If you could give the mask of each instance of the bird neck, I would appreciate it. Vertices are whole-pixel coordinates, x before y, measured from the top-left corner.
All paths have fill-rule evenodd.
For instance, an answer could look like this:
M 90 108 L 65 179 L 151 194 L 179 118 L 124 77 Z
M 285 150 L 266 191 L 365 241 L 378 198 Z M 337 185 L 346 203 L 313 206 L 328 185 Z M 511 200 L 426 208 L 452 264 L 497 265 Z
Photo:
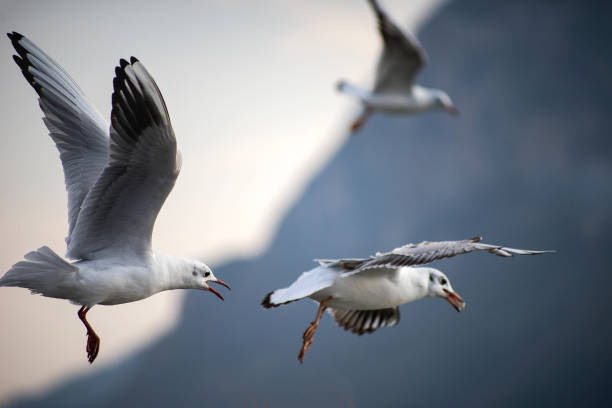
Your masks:
M 192 284 L 191 273 L 193 269 L 193 263 L 188 259 L 177 257 L 156 251 L 153 255 L 154 260 L 153 265 L 153 271 L 156 275 L 159 283 L 163 290 L 182 289 L 187 289 L 192 288 Z
M 403 267 L 398 270 L 396 278 L 399 287 L 403 288 L 402 295 L 404 298 L 402 303 L 406 303 L 429 296 L 428 289 L 428 272 L 423 270 L 428 268 L 408 267 Z

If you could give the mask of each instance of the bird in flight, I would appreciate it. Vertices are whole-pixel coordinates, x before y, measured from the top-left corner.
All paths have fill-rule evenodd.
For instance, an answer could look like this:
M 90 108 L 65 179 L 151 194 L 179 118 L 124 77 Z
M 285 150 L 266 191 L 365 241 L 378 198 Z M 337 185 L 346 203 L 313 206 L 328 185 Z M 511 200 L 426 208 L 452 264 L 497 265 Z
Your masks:
M 436 260 L 474 251 L 485 251 L 503 257 L 511 257 L 515 255 L 533 255 L 555 251 L 539 251 L 516 249 L 481 243 L 480 236 L 471 239 L 456 241 L 426 242 L 405 245 L 386 253 L 379 253 L 367 258 L 327 260 L 316 260 L 319 266 L 302 274 L 296 281 L 286 288 L 278 289 L 267 294 L 261 304 L 266 309 L 306 298 L 314 299 L 319 305 L 315 319 L 303 334 L 303 343 L 298 356 L 299 361 L 303 362 L 305 354 L 311 344 L 323 313 L 327 310 L 333 317 L 338 325 L 359 335 L 374 332 L 377 328 L 395 326 L 399 321 L 399 305 L 428 297 L 439 297 L 445 299 L 456 311 L 461 311 L 465 305 L 464 300 L 453 288 L 447 276 L 439 270 L 429 267 L 417 267 Z
M 425 64 L 427 59 L 425 51 L 415 36 L 403 30 L 392 21 L 376 0 L 368 0 L 376 15 L 379 31 L 383 41 L 383 49 L 378 61 L 374 88 L 370 91 L 362 89 L 344 80 L 337 81 L 337 90 L 349 94 L 359 99 L 363 107 L 362 112 L 352 123 L 350 129 L 354 132 L 362 128 L 371 114 L 376 111 L 392 113 L 413 114 L 431 110 L 443 110 L 451 114 L 456 115 L 458 111 L 448 95 L 442 90 L 424 87 L 416 84 L 414 79 L 419 71 Z
M 85 317 L 94 305 L 114 305 L 141 300 L 161 291 L 176 289 L 199 289 L 211 292 L 223 300 L 222 295 L 208 284 L 215 283 L 230 288 L 225 282 L 216 278 L 210 268 L 201 261 L 176 257 L 152 250 L 151 242 L 153 227 L 159 211 L 174 185 L 180 170 L 180 155 L 165 102 L 155 82 L 142 63 L 133 57 L 128 61 L 122 59 L 115 70 L 110 127 L 87 99 L 79 87 L 61 67 L 27 38 L 16 32 L 7 34 L 17 53 L 14 58 L 23 75 L 38 94 L 40 107 L 44 114 L 43 120 L 60 154 L 68 197 L 68 216 L 67 257 L 75 261 L 69 263 L 46 246 L 28 253 L 0 279 L 0 286 L 22 287 L 47 297 L 66 299 L 80 307 L 78 314 L 87 331 L 86 349 L 88 361 L 94 363 L 100 348 L 100 339 Z

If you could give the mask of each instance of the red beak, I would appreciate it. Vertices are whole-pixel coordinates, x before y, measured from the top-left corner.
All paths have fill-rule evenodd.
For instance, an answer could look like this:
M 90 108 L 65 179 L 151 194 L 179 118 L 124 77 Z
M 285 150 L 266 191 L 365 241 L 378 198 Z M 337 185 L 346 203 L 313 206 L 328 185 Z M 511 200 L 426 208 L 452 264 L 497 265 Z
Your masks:
M 214 294 L 222 300 L 224 300 L 223 296 L 217 291 L 213 288 L 209 286 L 208 289 L 208 291 L 212 292 Z
M 231 290 L 231 288 L 228 284 L 223 281 L 219 279 L 215 280 L 217 281 L 211 281 L 211 282 L 219 284 L 225 287 L 230 290 Z
M 208 290 L 214 294 L 222 300 L 224 300 L 223 296 L 217 291 L 213 288 L 209 286 L 208 289 Z M 231 290 L 231 289 L 228 284 L 224 282 L 221 280 L 217 279 L 216 281 L 208 281 L 210 282 L 219 284 Z
M 464 308 L 466 304 L 459 294 L 450 291 L 446 289 L 442 289 L 448 294 L 445 298 L 453 308 L 459 312 Z

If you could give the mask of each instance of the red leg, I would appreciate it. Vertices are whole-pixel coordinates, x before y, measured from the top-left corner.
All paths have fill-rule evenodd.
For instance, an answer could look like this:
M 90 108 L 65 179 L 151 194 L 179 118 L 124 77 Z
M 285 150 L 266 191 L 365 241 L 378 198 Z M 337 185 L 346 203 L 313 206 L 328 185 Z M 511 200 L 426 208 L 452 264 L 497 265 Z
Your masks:
M 356 118 L 354 122 L 351 124 L 350 128 L 351 132 L 355 132 L 361 129 L 364 125 L 369 117 L 372 113 L 372 110 L 368 108 L 365 108 L 358 118 Z
M 87 345 L 86 347 L 87 357 L 90 364 L 95 360 L 98 354 L 100 346 L 100 339 L 86 319 L 86 313 L 92 308 L 90 307 L 82 306 L 78 312 L 78 316 L 85 326 L 87 330 Z
M 303 343 L 302 347 L 298 356 L 299 361 L 302 363 L 306 352 L 311 344 L 312 344 L 313 338 L 323 314 L 327 307 L 327 303 L 333 298 L 330 297 L 320 302 L 316 317 L 314 321 L 311 324 L 306 330 L 303 335 Z

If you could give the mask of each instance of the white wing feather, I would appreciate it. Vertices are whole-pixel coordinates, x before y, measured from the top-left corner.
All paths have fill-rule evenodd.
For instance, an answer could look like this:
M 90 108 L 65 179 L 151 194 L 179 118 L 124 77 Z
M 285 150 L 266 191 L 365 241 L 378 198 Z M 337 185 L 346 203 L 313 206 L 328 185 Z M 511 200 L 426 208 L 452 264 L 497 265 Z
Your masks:
M 85 199 L 68 248 L 68 255 L 74 258 L 90 259 L 106 256 L 146 257 L 150 254 L 152 230 L 159 211 L 173 187 L 180 169 L 176 140 L 162 96 L 153 79 L 139 61 L 132 57 L 131 62 L 121 60 L 114 79 L 114 91 L 112 100 L 110 161 Z
M 24 76 L 39 95 L 39 104 L 44 114 L 43 120 L 60 154 L 68 197 L 68 215 L 69 229 L 66 241 L 69 245 L 72 232 L 76 224 L 83 200 L 108 162 L 109 136 L 109 126 L 85 96 L 78 86 L 62 68 L 34 44 L 19 33 L 14 32 L 7 34 L 18 54 L 13 58 L 21 69 Z

